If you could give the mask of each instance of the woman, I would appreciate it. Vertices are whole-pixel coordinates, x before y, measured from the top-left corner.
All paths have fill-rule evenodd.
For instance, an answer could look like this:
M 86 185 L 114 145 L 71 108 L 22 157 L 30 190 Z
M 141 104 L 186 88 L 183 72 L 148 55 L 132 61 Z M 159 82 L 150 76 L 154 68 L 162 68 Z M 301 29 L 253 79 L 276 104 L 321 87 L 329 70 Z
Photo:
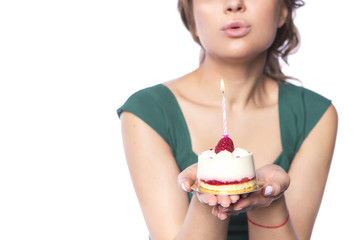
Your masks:
M 126 157 L 137 195 L 152 239 L 309 239 L 320 205 L 330 166 L 337 130 L 337 112 L 329 100 L 307 89 L 284 83 L 287 78 L 280 70 L 279 58 L 285 58 L 298 44 L 298 36 L 292 17 L 294 9 L 302 5 L 300 0 L 179 0 L 179 8 L 183 21 L 195 40 L 202 48 L 201 63 L 195 71 L 179 78 L 135 93 L 117 112 L 121 118 L 123 139 Z M 196 179 L 197 154 L 207 149 L 213 148 L 222 135 L 221 94 L 218 83 L 222 77 L 225 81 L 226 91 L 228 131 L 235 144 L 254 153 L 258 179 L 266 183 L 262 191 L 245 195 L 219 196 L 195 193 L 193 197 L 181 190 L 190 191 L 190 187 Z

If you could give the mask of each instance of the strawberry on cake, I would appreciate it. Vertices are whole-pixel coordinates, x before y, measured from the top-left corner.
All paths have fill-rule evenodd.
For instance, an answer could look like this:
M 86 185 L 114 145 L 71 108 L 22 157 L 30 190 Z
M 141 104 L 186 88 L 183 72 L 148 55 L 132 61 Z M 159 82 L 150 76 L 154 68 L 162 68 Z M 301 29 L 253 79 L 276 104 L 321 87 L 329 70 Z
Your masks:
M 198 173 L 199 191 L 215 194 L 239 194 L 253 191 L 259 188 L 256 180 L 255 169 L 253 158 L 253 154 L 244 149 L 239 148 L 235 148 L 232 140 L 228 136 L 224 136 L 219 142 L 214 149 L 207 150 L 198 156 Z

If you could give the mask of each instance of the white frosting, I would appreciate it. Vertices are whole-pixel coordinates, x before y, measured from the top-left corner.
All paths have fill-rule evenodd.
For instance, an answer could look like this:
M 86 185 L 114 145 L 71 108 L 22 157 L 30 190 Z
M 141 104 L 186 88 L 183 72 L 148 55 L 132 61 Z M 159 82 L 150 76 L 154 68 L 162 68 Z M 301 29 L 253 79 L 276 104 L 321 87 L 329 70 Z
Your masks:
M 236 148 L 232 153 L 226 150 L 219 152 L 217 155 L 214 150 L 209 150 L 202 153 L 198 156 L 198 178 L 205 180 L 232 181 L 239 181 L 246 177 L 250 179 L 255 176 L 255 168 L 253 158 L 253 154 L 244 149 Z

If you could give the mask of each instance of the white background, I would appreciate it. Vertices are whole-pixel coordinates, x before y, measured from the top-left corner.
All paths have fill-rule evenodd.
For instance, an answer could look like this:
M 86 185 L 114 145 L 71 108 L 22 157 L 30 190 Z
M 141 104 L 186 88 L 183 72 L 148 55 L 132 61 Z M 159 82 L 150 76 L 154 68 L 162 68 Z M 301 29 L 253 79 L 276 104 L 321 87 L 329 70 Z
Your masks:
M 197 67 L 199 49 L 183 26 L 176 8 L 176 1 L 54 0 L 27 0 L 0 1 L 0 226 L 0 239 L 147 239 L 147 232 L 130 179 L 122 148 L 120 123 L 115 110 L 135 91 L 182 75 Z M 305 86 L 333 100 L 340 118 L 337 146 L 324 198 L 313 233 L 313 239 L 359 239 L 358 218 L 360 212 L 358 183 L 359 167 L 359 104 L 359 45 L 358 25 L 359 21 L 358 2 L 347 0 L 323 0 L 319 1 L 307 1 L 307 5 L 298 11 L 296 22 L 302 35 L 302 46 L 297 54 L 290 58 L 290 68 L 286 68 L 286 73 L 300 78 Z

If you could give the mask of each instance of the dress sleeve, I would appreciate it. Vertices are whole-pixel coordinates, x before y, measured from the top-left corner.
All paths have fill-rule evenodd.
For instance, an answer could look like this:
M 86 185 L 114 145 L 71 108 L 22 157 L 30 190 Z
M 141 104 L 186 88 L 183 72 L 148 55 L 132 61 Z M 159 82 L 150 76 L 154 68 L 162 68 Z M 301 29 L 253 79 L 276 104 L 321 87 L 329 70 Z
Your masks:
M 311 131 L 321 118 L 332 102 L 328 99 L 310 90 L 304 88 L 303 93 L 303 100 L 305 117 L 304 132 L 304 139 L 306 138 Z
M 141 119 L 153 129 L 169 144 L 169 137 L 167 133 L 167 128 L 165 118 L 164 110 L 161 104 L 161 102 L 151 88 L 147 88 L 139 91 L 130 96 L 128 99 L 117 111 L 118 116 L 120 117 L 121 113 L 125 111 L 129 112 L 135 115 Z
M 279 102 L 280 120 L 281 136 L 284 155 L 286 157 L 287 165 L 285 166 L 289 167 L 293 158 L 300 148 L 303 142 L 321 118 L 332 102 L 321 95 L 303 87 L 285 83 L 281 83 L 279 86 L 280 95 L 279 96 Z

